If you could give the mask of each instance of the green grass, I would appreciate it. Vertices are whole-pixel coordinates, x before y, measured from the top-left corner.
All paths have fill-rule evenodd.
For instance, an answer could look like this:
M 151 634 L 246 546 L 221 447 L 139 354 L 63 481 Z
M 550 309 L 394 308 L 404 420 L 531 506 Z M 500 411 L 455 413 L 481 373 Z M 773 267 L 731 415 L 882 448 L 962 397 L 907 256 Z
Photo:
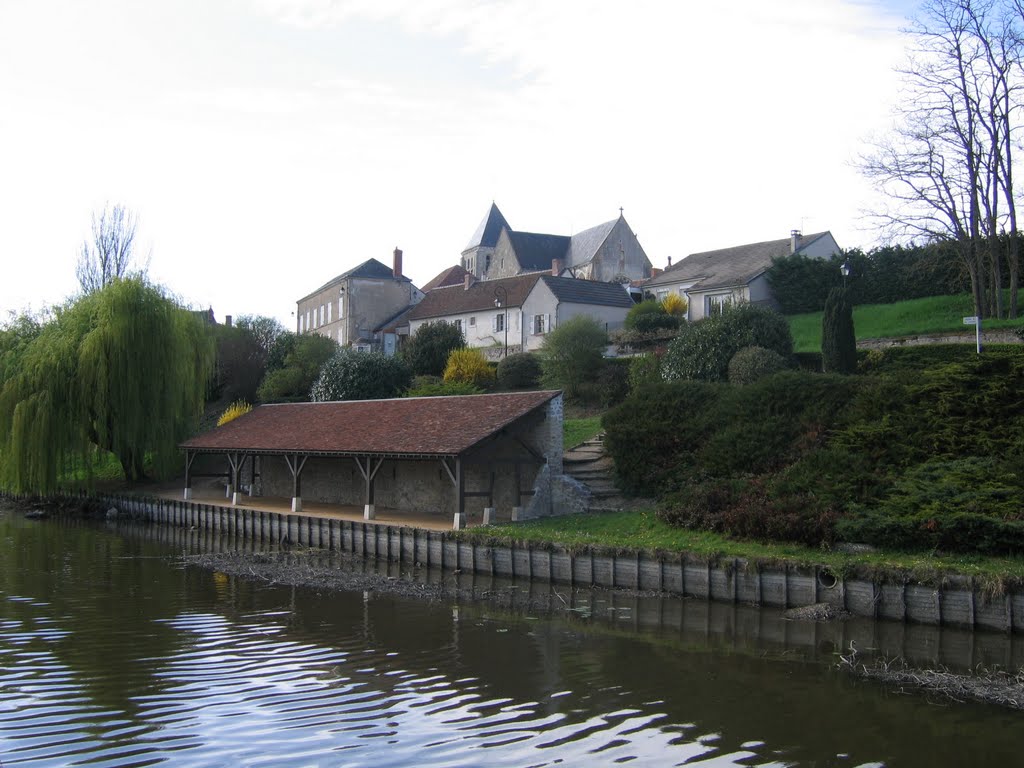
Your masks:
M 467 529 L 460 536 L 505 542 L 528 542 L 536 544 L 557 544 L 576 550 L 587 547 L 656 551 L 671 553 L 685 552 L 712 560 L 737 557 L 754 563 L 805 566 L 821 565 L 847 576 L 909 575 L 913 579 L 928 583 L 938 583 L 944 575 L 956 573 L 976 577 L 995 588 L 1024 581 L 1024 558 L 988 557 L 969 555 L 944 555 L 933 553 L 882 552 L 851 554 L 820 550 L 794 544 L 757 542 L 733 539 L 714 533 L 676 528 L 661 522 L 652 511 L 626 511 L 553 517 L 515 524 Z
M 885 338 L 956 331 L 957 332 L 972 331 L 973 327 L 963 326 L 963 317 L 975 314 L 970 294 L 955 296 L 930 297 L 889 304 L 863 305 L 854 308 L 854 323 L 857 339 Z M 796 352 L 818 352 L 821 348 L 822 312 L 790 316 L 790 326 L 794 341 L 794 347 Z M 984 320 L 983 329 L 1002 328 L 1024 328 L 1024 319 L 1019 318 L 1012 320 Z
M 563 433 L 564 445 L 566 449 L 574 447 L 597 435 L 602 430 L 601 423 L 602 414 L 578 418 L 565 418 L 563 424 Z

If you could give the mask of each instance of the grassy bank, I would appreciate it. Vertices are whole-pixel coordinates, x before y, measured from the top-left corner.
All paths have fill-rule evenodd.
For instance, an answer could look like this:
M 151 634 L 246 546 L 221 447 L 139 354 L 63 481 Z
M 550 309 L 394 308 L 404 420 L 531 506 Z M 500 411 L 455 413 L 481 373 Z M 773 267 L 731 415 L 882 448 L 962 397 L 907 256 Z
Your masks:
M 568 449 L 578 445 L 595 436 L 601 431 L 601 422 L 602 414 L 593 415 L 574 418 L 565 418 L 563 424 L 563 433 L 564 447 Z
M 954 296 L 939 296 L 888 304 L 865 305 L 854 307 L 854 322 L 857 339 L 884 338 L 974 330 L 963 325 L 963 317 L 973 315 L 973 304 L 969 294 Z M 790 316 L 790 325 L 796 352 L 815 352 L 821 349 L 822 312 Z M 986 320 L 983 327 L 987 329 L 1006 328 L 1024 328 L 1024 318 L 1011 320 Z
M 510 525 L 468 529 L 460 534 L 469 538 L 562 545 L 570 549 L 589 547 L 629 550 L 637 549 L 670 553 L 686 552 L 707 559 L 738 557 L 754 563 L 806 566 L 824 565 L 845 576 L 904 576 L 926 583 L 939 582 L 944 575 L 961 574 L 974 577 L 996 590 L 1008 585 L 1024 583 L 1024 558 L 988 557 L 973 555 L 883 551 L 853 554 L 817 549 L 788 543 L 765 543 L 733 539 L 715 533 L 675 528 L 660 521 L 652 511 L 627 511 L 554 517 Z

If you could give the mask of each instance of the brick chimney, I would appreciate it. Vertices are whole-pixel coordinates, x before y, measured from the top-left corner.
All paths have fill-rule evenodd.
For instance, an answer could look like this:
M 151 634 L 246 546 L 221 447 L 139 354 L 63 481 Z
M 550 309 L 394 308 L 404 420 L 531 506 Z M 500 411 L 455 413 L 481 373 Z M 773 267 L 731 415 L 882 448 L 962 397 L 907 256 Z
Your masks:
M 666 269 L 667 269 L 671 268 L 672 264 L 672 257 L 668 255 L 667 260 L 667 265 Z
M 464 290 L 468 291 L 475 281 L 474 277 L 471 273 L 467 273 L 464 278 Z
M 795 254 L 801 246 L 802 236 L 801 231 L 793 229 L 791 232 L 790 238 L 791 254 Z
M 402 250 L 396 247 L 393 253 L 393 276 L 396 278 L 402 278 L 402 258 L 403 254 Z
M 551 272 L 552 276 L 558 277 L 561 273 L 563 269 L 563 263 L 561 259 L 555 258 L 552 261 Z

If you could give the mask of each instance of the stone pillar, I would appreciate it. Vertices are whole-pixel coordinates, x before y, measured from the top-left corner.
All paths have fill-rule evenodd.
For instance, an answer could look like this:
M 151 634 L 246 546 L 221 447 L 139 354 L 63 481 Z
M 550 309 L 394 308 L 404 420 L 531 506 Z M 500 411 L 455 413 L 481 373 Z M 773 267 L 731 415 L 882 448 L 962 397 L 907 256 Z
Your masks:
M 495 521 L 495 507 L 485 507 L 483 510 L 483 525 L 493 525 Z
M 375 520 L 375 504 L 368 504 L 370 503 L 364 505 L 364 520 Z

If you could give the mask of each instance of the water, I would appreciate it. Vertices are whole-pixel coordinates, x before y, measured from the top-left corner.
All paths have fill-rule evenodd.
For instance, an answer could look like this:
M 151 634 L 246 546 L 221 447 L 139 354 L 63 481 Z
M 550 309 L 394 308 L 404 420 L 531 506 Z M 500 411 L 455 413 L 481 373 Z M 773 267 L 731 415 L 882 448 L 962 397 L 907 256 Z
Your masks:
M 1004 637 L 861 623 L 838 628 L 780 622 L 773 613 L 686 601 L 638 601 L 602 593 L 570 595 L 566 610 L 549 612 L 495 606 L 485 601 L 420 600 L 360 591 L 325 593 L 235 578 L 183 565 L 177 554 L 224 543 L 169 529 L 125 530 L 55 522 L 30 522 L 0 511 L 0 761 L 3 765 L 188 766 L 552 766 L 556 765 L 839 766 L 964 766 L 1024 764 L 1024 720 L 1018 713 L 977 705 L 942 704 L 852 679 L 835 669 L 835 650 L 852 634 L 883 645 L 898 635 L 901 647 L 936 658 L 1019 658 L 1019 644 Z M 565 588 L 556 596 L 543 586 L 554 607 L 564 603 Z

